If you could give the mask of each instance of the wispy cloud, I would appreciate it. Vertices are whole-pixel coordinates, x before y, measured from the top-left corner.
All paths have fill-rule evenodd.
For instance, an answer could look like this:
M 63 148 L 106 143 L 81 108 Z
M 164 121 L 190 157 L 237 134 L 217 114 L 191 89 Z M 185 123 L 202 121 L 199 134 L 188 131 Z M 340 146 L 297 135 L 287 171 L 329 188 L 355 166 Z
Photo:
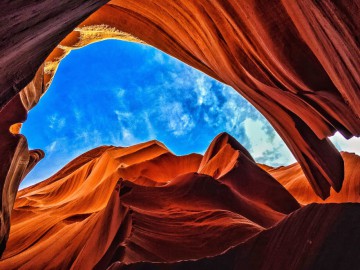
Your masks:
M 45 147 L 47 148 L 45 148 L 47 153 L 49 153 L 49 154 L 55 151 L 58 143 L 56 142 L 58 141 L 54 141 L 49 145 Z
M 127 111 L 123 112 L 125 111 L 114 110 L 116 111 L 114 111 L 116 115 L 119 122 L 126 122 L 132 119 L 133 118 L 133 114 L 131 112 Z
M 244 127 L 246 136 L 249 138 L 250 144 L 250 148 L 248 149 L 255 159 L 259 162 L 277 166 L 291 163 L 296 161 L 293 156 L 277 133 L 271 128 L 269 128 L 268 124 L 264 121 L 258 119 L 254 120 L 250 118 L 246 118 L 243 122 Z
M 90 129 L 92 130 L 84 129 L 77 129 L 77 131 L 75 134 L 74 138 L 66 138 L 66 144 L 68 144 L 70 150 L 74 150 L 77 146 L 81 145 L 83 146 L 88 145 L 96 147 L 97 146 L 102 143 L 102 136 L 103 136 L 102 132 L 96 129 Z
M 154 53 L 154 59 L 157 63 L 162 64 L 166 63 L 165 62 L 164 54 L 158 51 Z
M 195 126 L 195 124 L 190 114 L 184 111 L 183 105 L 179 102 L 171 102 L 173 103 L 168 103 L 164 104 L 161 108 L 162 115 L 161 116 L 162 120 L 166 121 L 167 123 L 168 130 L 172 132 L 173 135 L 178 136 L 184 135 L 190 132 Z
M 334 136 L 330 137 L 330 139 L 339 150 L 354 153 L 360 156 L 360 138 L 358 137 L 354 137 L 348 140 L 343 137 L 338 131 Z
M 289 164 L 295 160 L 279 136 L 262 115 L 233 89 L 180 62 L 151 47 L 114 41 L 107 41 L 94 44 L 73 52 L 62 61 L 53 83 L 45 96 L 47 100 L 38 104 L 30 113 L 28 121 L 24 123 L 23 131 L 32 147 L 45 149 L 48 155 L 37 167 L 29 181 L 61 167 L 83 152 L 101 145 L 110 145 L 126 146 L 152 139 L 163 141 L 175 154 L 186 154 L 192 152 L 204 152 L 211 140 L 219 133 L 225 131 L 229 133 L 248 149 L 257 161 L 275 166 Z M 360 143 L 358 139 L 347 141 L 336 135 L 332 140 L 339 149 L 359 152 Z M 67 91 L 61 91 L 66 84 Z
M 137 139 L 131 131 L 131 130 L 124 127 L 121 128 L 122 140 L 122 145 L 129 146 L 129 145 L 133 145 L 140 142 L 139 139 Z
M 200 106 L 204 105 L 207 106 L 213 106 L 215 109 L 218 105 L 218 101 L 217 96 L 215 92 L 212 88 L 213 84 L 212 84 L 211 80 L 207 79 L 206 76 L 200 73 L 200 74 L 195 75 L 193 79 L 195 81 L 195 85 L 194 90 L 197 96 L 197 105 Z
M 63 129 L 65 125 L 66 121 L 67 120 L 63 117 L 59 117 L 59 115 L 57 114 L 53 114 L 48 117 L 48 119 L 49 125 L 48 125 L 50 129 L 55 129 L 53 130 L 59 131 Z
M 118 98 L 123 98 L 125 94 L 125 89 L 121 88 L 119 89 L 117 89 L 116 94 Z
M 148 134 L 149 139 L 155 139 L 156 137 L 156 131 L 153 125 L 150 120 L 150 116 L 148 111 L 144 111 L 146 112 L 143 112 L 142 116 L 144 120 Z

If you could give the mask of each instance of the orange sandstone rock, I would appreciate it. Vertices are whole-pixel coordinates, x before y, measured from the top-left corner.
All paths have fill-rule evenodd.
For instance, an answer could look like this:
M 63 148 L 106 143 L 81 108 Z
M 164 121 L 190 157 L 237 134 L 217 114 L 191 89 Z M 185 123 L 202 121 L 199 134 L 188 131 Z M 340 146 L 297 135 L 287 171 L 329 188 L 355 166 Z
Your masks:
M 337 130 L 347 138 L 360 135 L 360 84 L 359 15 L 359 2 L 354 0 L 340 2 L 328 0 L 320 1 L 300 0 L 267 1 L 255 0 L 238 1 L 204 0 L 174 1 L 98 0 L 24 1 L 3 1 L 0 5 L 0 148 L 2 167 L 0 173 L 1 206 L 0 253 L 4 249 L 9 229 L 9 218 L 18 185 L 23 177 L 29 162 L 29 153 L 24 136 L 10 134 L 9 127 L 26 120 L 26 111 L 33 107 L 50 84 L 60 60 L 73 48 L 79 48 L 93 42 L 108 38 L 117 38 L 150 44 L 217 79 L 231 86 L 253 104 L 269 121 L 284 140 L 298 161 L 311 187 L 320 198 L 325 199 L 330 196 L 330 187 L 339 192 L 343 184 L 344 174 L 344 160 L 327 138 Z
M 314 202 L 323 203 L 329 203 L 360 202 L 360 157 L 353 153 L 342 152 L 341 154 L 344 160 L 345 168 L 345 175 L 343 187 L 339 193 L 332 191 L 329 197 L 324 201 L 319 198 L 314 192 L 309 184 L 298 163 L 293 164 L 289 166 L 274 168 L 267 168 L 266 171 L 276 179 L 302 204 L 309 204 Z
M 163 145 L 156 140 L 129 147 L 99 147 L 84 154 L 74 160 L 53 176 L 46 180 L 18 192 L 11 220 L 12 226 L 8 244 L 0 264 L 0 268 L 9 269 L 19 269 L 49 268 L 64 269 L 93 268 L 106 269 L 114 260 L 129 264 L 141 262 L 175 262 L 179 260 L 199 259 L 209 256 L 215 256 L 234 246 L 244 242 L 261 231 L 274 225 L 289 213 L 300 207 L 294 198 L 274 179 L 255 164 L 249 153 L 233 138 L 227 134 L 220 134 L 212 143 L 204 157 L 194 154 L 176 157 Z M 215 176 L 205 169 L 210 167 L 218 166 L 218 171 L 227 166 L 231 166 L 221 177 Z M 245 156 L 246 160 L 239 158 L 232 162 L 234 154 Z M 272 189 L 270 193 L 265 193 L 260 190 Z M 234 169 L 239 178 L 234 178 Z M 215 159 L 221 154 L 223 159 Z M 253 173 L 249 174 L 249 168 Z
M 299 164 L 280 169 L 257 165 L 249 153 L 230 135 L 222 133 L 215 138 L 204 155 L 192 154 L 184 156 L 175 156 L 161 143 L 152 141 L 128 147 L 103 146 L 92 150 L 73 160 L 57 173 L 48 179 L 18 192 L 11 218 L 12 227 L 6 249 L 0 262 L 0 269 L 196 269 L 316 269 L 323 268 L 356 269 L 360 235 L 359 220 L 360 204 L 312 204 L 302 207 L 295 198 L 302 202 L 311 189 L 300 191 L 307 182 L 304 175 L 296 175 L 294 168 L 300 171 Z M 359 186 L 359 158 L 353 154 L 343 153 L 345 164 L 345 185 L 340 197 L 334 197 L 337 202 L 342 202 L 354 197 L 353 190 Z M 33 160 L 41 156 L 41 152 L 33 151 Z M 346 189 L 347 179 L 352 187 Z

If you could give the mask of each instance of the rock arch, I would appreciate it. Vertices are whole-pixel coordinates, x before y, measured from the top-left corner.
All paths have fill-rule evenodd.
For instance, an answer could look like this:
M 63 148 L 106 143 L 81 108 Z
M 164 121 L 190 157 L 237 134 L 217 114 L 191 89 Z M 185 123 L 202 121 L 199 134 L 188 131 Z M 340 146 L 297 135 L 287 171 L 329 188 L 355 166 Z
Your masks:
M 359 36 L 360 19 L 357 15 L 360 9 L 358 1 L 349 1 L 342 3 L 325 0 L 316 2 L 309 0 L 248 1 L 194 0 L 189 1 L 123 0 L 108 1 L 100 0 L 77 1 L 69 0 L 58 2 L 47 0 L 40 2 L 33 0 L 0 3 L 0 116 L 1 132 L 0 147 L 2 166 L 0 173 L 1 201 L 2 205 L 0 237 L 6 237 L 9 227 L 8 220 L 18 185 L 28 168 L 43 155 L 38 151 L 30 162 L 25 138 L 19 134 L 12 134 L 9 130 L 12 125 L 24 121 L 28 110 L 35 105 L 48 86 L 59 62 L 70 49 L 84 46 L 89 43 L 108 38 L 119 38 L 144 42 L 156 47 L 190 65 L 231 86 L 246 98 L 267 118 L 283 139 L 299 162 L 314 190 L 322 198 L 328 197 L 331 187 L 338 191 L 342 188 L 344 161 L 327 137 L 338 131 L 348 138 L 360 135 L 360 77 L 358 71 L 360 67 Z

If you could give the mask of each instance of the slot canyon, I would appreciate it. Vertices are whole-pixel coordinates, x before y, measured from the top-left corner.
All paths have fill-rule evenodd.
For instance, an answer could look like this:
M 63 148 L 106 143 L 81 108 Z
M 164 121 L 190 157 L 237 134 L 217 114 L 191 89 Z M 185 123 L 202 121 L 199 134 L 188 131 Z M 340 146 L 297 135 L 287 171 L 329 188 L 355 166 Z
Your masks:
M 344 1 L 322 0 L 247 0 L 243 1 L 229 0 L 119 0 L 9 1 L 0 2 L 0 256 L 0 269 L 295 269 L 360 269 L 360 157 L 352 150 L 339 152 L 329 138 L 337 132 L 347 139 L 360 137 L 360 2 L 355 0 Z M 164 144 L 156 140 L 125 146 L 99 146 L 80 155 L 47 179 L 19 190 L 20 184 L 45 156 L 43 149 L 29 149 L 29 143 L 20 130 L 30 111 L 40 102 L 53 81 L 61 61 L 73 50 L 107 39 L 114 39 L 152 46 L 230 87 L 247 100 L 266 118 L 287 146 L 297 161 L 291 165 L 273 166 L 256 162 L 253 156 L 236 138 L 225 132 L 218 134 L 211 142 L 203 154 L 176 155 Z

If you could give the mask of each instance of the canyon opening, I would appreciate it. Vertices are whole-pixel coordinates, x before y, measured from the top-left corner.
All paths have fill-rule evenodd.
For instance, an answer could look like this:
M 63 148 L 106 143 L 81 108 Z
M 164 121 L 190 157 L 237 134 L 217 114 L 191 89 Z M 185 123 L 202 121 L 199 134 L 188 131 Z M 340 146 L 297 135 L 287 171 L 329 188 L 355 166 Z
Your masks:
M 310 1 L 206 1 L 136 1 L 66 0 L 59 3 L 52 0 L 4 2 L 0 3 L 0 181 L 1 193 L 0 238 L 0 269 L 357 269 L 360 250 L 360 207 L 359 203 L 360 175 L 359 138 L 360 132 L 360 66 L 358 2 Z M 73 55 L 79 65 L 71 65 Z M 126 43 L 109 39 L 117 39 L 135 43 Z M 97 57 L 105 63 L 96 62 Z

